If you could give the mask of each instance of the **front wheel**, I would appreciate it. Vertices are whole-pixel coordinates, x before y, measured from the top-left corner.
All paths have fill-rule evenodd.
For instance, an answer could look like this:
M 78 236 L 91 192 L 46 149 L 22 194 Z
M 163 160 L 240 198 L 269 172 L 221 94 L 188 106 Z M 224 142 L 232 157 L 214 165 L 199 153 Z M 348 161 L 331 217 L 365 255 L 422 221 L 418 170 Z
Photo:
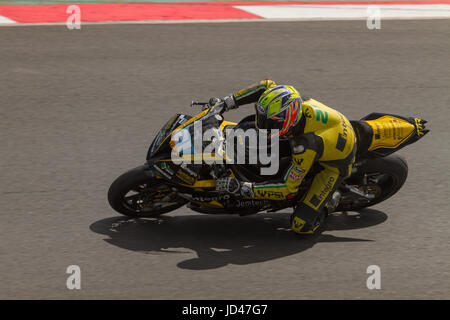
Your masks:
M 160 179 L 150 177 L 145 173 L 144 166 L 140 166 L 128 171 L 117 178 L 111 185 L 108 192 L 108 201 L 111 207 L 116 211 L 124 215 L 132 217 L 154 217 L 174 210 L 184 205 L 187 201 L 177 196 L 166 182 Z
M 345 183 L 352 186 L 370 197 L 361 196 L 351 192 L 344 193 L 338 206 L 335 211 L 356 210 L 374 205 L 383 201 L 391 197 L 400 190 L 406 180 L 408 172 L 407 162 L 404 158 L 397 155 L 391 155 L 386 157 L 368 159 L 357 169 L 357 173 L 346 180 Z

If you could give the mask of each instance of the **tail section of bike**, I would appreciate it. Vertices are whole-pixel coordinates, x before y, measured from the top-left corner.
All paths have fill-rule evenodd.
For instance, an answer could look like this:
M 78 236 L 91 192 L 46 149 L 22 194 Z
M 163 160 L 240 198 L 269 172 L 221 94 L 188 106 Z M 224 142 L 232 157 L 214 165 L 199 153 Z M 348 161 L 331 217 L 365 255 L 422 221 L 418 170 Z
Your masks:
M 391 114 L 379 113 L 372 113 L 358 121 L 352 121 L 352 124 L 357 134 L 360 148 L 373 154 L 384 157 L 391 154 L 407 145 L 415 142 L 424 136 L 429 130 L 425 128 L 426 121 L 420 118 L 406 117 Z

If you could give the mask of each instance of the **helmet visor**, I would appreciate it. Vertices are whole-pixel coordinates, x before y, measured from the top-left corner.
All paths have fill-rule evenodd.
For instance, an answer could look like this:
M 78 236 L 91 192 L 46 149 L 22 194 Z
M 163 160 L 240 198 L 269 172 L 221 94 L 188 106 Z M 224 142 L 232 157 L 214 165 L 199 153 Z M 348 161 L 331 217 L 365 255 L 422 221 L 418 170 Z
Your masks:
M 257 114 L 256 119 L 256 127 L 259 129 L 277 129 L 281 131 L 282 130 L 284 121 L 282 120 L 271 119 L 267 119 L 267 115 L 263 114 Z

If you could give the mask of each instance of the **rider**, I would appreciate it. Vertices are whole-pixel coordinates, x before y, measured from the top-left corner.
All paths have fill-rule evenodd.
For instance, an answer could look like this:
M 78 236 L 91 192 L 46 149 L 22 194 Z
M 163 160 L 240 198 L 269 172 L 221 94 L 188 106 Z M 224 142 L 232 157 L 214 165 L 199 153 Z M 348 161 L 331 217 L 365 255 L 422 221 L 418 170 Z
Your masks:
M 281 179 L 262 183 L 242 182 L 233 177 L 219 178 L 216 185 L 216 190 L 220 192 L 240 193 L 241 195 L 263 199 L 278 200 L 289 199 L 295 196 L 302 181 L 314 163 L 318 163 L 320 169 L 315 175 L 308 191 L 296 207 L 291 217 L 291 227 L 297 234 L 313 234 L 323 221 L 326 215 L 326 206 L 331 205 L 333 195 L 343 178 L 349 176 L 355 159 L 356 147 L 356 137 L 351 124 L 346 117 L 337 111 L 313 99 L 308 99 L 304 101 L 297 90 L 291 86 L 285 85 L 278 85 L 270 79 L 266 79 L 222 99 L 228 109 L 233 109 L 243 105 L 256 102 L 256 128 L 261 129 L 279 129 L 279 138 L 288 139 L 291 148 L 292 160 L 290 165 Z

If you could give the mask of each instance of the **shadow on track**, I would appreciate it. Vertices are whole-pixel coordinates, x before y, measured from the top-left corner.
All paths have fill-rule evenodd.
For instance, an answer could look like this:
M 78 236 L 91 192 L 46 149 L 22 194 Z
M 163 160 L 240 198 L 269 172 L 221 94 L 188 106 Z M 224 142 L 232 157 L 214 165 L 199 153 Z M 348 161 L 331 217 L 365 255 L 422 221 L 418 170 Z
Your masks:
M 106 218 L 93 223 L 90 227 L 91 231 L 109 236 L 105 241 L 121 248 L 136 251 L 149 252 L 188 253 L 183 248 L 191 249 L 196 252 L 198 257 L 178 262 L 178 268 L 197 270 L 202 270 L 222 267 L 228 264 L 237 264 L 242 265 L 266 261 L 299 253 L 312 247 L 319 242 L 348 242 L 369 241 L 373 240 L 338 237 L 322 233 L 326 231 L 356 229 L 368 227 L 382 223 L 387 219 L 387 215 L 382 212 L 371 209 L 365 209 L 357 213 L 337 213 L 330 216 L 324 226 L 324 230 L 313 236 L 299 237 L 289 228 L 289 219 L 290 213 L 273 213 L 259 214 L 242 217 L 231 215 L 202 215 L 178 216 L 162 216 L 152 219 L 132 219 L 121 217 Z

